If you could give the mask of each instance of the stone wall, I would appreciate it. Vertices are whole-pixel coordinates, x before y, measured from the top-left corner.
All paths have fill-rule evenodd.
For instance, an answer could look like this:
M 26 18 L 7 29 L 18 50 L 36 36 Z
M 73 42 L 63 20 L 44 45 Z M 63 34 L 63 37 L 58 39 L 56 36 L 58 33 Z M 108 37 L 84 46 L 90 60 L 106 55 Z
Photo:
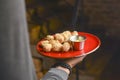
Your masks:
M 120 7 L 120 1 L 118 0 L 84 0 L 84 10 L 86 15 L 89 16 L 89 26 L 93 27 L 97 27 L 98 26 L 102 28 L 106 29 L 106 31 L 107 35 L 119 37 L 117 34 L 119 34 L 120 30 L 120 9 L 119 11 Z
M 40 30 L 39 36 L 42 37 L 47 34 L 51 33 L 51 34 L 56 32 L 64 30 L 64 28 L 67 29 L 71 29 L 66 27 L 64 26 L 67 25 L 68 25 L 72 18 L 72 14 L 73 12 L 72 7 L 74 6 L 75 2 L 76 1 L 70 0 L 65 0 L 68 2 L 66 3 L 65 4 L 64 0 L 53 0 L 51 1 L 47 0 L 43 1 L 35 0 L 26 0 L 27 14 L 28 24 L 32 25 L 37 25 L 41 27 Z M 83 13 L 84 16 L 86 16 L 82 19 L 87 18 L 87 21 L 85 22 L 80 22 L 79 19 L 78 19 L 77 28 L 78 31 L 81 31 L 83 26 L 87 26 L 85 27 L 84 27 L 83 31 L 87 31 L 87 30 L 92 32 L 94 29 L 99 31 L 105 30 L 104 35 L 108 36 L 119 37 L 117 34 L 119 34 L 120 29 L 120 25 L 119 20 L 120 22 L 120 15 L 119 17 L 120 11 L 119 12 L 120 5 L 120 1 L 118 0 L 83 0 L 83 2 L 82 4 L 81 2 L 82 0 L 79 2 L 84 6 L 82 7 L 84 12 L 80 12 L 82 11 L 80 9 L 79 12 L 78 18 L 82 17 L 81 13 Z M 78 6 L 80 6 L 79 8 L 81 9 L 81 5 Z M 60 28 L 61 30 L 58 29 Z M 31 26 L 33 27 L 35 26 Z M 73 28 L 72 26 L 71 28 Z

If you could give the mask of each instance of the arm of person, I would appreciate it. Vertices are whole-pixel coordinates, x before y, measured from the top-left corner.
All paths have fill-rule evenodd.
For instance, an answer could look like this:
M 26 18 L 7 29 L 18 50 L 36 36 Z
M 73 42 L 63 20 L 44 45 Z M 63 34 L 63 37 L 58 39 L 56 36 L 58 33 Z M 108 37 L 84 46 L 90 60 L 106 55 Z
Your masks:
M 69 70 L 63 67 L 58 67 L 54 68 L 51 68 L 45 75 L 41 80 L 67 80 L 69 75 Z
M 49 70 L 41 80 L 67 80 L 72 71 L 71 71 L 74 66 L 80 62 L 86 57 L 84 56 L 80 56 L 82 57 L 71 58 L 73 59 L 68 59 L 62 62 L 61 61 L 62 65 L 58 63 L 58 64 Z M 67 68 L 66 66 L 67 64 Z M 65 65 L 65 66 L 64 67 L 64 65 Z

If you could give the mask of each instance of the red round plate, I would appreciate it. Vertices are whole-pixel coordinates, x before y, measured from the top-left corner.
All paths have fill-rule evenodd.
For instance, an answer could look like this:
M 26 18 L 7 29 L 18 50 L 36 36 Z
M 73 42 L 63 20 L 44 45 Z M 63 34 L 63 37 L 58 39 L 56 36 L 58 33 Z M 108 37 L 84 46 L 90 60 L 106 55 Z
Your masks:
M 86 40 L 85 45 L 83 50 L 79 51 L 75 51 L 61 52 L 44 52 L 40 46 L 40 43 L 41 41 L 38 42 L 36 47 L 39 54 L 47 57 L 53 58 L 57 58 L 62 59 L 69 58 L 78 57 L 83 55 L 92 53 L 93 52 L 99 48 L 101 43 L 100 39 L 96 36 L 92 34 L 83 32 L 79 32 L 79 36 L 80 35 L 86 36 Z

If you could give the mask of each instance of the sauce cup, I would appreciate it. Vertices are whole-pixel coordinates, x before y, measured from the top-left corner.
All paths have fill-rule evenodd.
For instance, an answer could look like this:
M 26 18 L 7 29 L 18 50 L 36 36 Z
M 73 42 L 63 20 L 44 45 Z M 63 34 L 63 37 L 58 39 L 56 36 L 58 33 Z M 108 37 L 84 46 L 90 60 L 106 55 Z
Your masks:
M 84 45 L 85 43 L 86 37 L 81 35 L 73 35 L 75 36 L 71 36 L 70 39 L 73 49 L 79 51 L 79 50 L 83 50 L 84 49 Z

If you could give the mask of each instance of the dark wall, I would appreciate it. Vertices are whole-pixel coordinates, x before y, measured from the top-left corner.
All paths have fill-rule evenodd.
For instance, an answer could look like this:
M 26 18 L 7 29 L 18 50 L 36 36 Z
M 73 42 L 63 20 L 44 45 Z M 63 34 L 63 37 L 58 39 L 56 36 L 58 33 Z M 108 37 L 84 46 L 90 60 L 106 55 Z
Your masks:
M 120 0 L 80 0 L 78 11 L 77 23 L 74 27 L 70 22 L 72 21 L 73 14 L 73 10 L 75 6 L 75 0 L 66 0 L 67 1 L 69 1 L 66 3 L 65 0 L 52 0 L 53 1 L 46 0 L 42 1 L 32 0 L 25 0 L 29 2 L 27 2 L 27 10 L 29 18 L 28 24 L 29 23 L 40 25 L 40 34 L 46 34 L 58 32 L 65 30 L 72 30 L 74 29 L 78 31 L 83 31 L 95 34 L 96 35 L 99 37 L 102 43 L 98 51 L 94 52 L 97 54 L 90 54 L 85 61 L 85 65 L 89 73 L 92 74 L 96 75 L 100 77 L 99 79 L 102 80 L 108 80 L 112 79 L 116 77 L 119 80 L 119 76 L 113 76 L 115 73 L 115 75 L 119 75 L 120 70 L 117 70 L 120 65 L 119 59 L 119 55 L 120 51 L 119 52 L 119 47 L 120 41 L 119 43 L 120 38 L 119 34 L 120 30 L 120 6 Z M 34 12 L 36 12 L 35 10 L 37 10 L 37 15 L 36 14 L 33 16 Z M 43 26 L 42 23 L 46 23 L 48 24 Z M 68 3 L 71 2 L 73 2 L 72 5 Z M 31 18 L 31 14 L 32 16 L 33 18 Z M 37 3 L 37 5 L 36 6 L 36 1 Z M 31 4 L 34 3 L 33 5 Z M 116 66 L 111 66 L 114 65 Z M 108 75 L 110 76 L 105 76 Z

